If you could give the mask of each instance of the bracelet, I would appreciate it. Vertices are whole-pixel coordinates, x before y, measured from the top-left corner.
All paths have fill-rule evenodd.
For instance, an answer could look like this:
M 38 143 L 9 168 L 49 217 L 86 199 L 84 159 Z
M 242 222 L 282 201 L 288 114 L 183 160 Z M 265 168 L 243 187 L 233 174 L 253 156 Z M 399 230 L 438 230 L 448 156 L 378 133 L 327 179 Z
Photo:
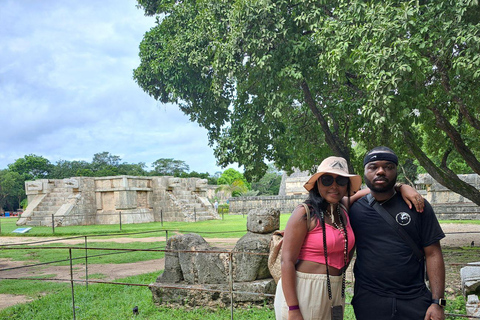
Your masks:
M 397 182 L 394 187 L 396 189 L 399 191 L 404 184 L 399 182 Z
M 299 305 L 294 305 L 292 306 L 288 306 L 289 311 L 296 310 L 297 310 L 299 309 Z

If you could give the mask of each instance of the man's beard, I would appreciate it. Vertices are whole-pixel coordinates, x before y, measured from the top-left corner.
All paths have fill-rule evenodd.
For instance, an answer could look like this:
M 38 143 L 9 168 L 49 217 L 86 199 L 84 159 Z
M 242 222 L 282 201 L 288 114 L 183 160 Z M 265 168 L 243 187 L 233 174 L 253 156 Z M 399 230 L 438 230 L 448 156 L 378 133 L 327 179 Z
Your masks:
M 380 193 L 384 193 L 392 191 L 396 183 L 397 177 L 396 175 L 395 178 L 389 181 L 387 185 L 383 187 L 377 188 L 379 187 L 374 187 L 373 183 L 370 180 L 369 181 L 365 175 L 364 178 L 365 183 L 370 190 L 374 192 Z

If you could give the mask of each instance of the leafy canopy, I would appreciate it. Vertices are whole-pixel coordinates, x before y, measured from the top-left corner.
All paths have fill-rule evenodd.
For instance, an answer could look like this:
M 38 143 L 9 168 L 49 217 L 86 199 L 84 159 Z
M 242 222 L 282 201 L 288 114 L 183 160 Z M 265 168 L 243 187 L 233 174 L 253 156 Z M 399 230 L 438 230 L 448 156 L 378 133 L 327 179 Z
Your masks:
M 265 162 L 274 162 L 279 169 L 310 169 L 328 155 L 342 156 L 349 162 L 350 170 L 362 171 L 359 150 L 367 150 L 377 145 L 392 146 L 404 162 L 412 157 L 440 183 L 480 204 L 480 192 L 457 178 L 456 173 L 469 168 L 471 172 L 480 173 L 479 151 L 480 111 L 480 8 L 477 0 L 393 1 L 325 1 L 254 0 L 185 1 L 138 0 L 147 15 L 158 15 L 158 24 L 146 33 L 140 47 L 140 65 L 134 70 L 134 78 L 145 91 L 159 101 L 176 103 L 190 119 L 208 129 L 210 142 L 220 165 L 236 163 L 244 167 L 246 178 L 258 180 L 267 169 Z
M 156 175 L 173 176 L 178 176 L 189 171 L 189 166 L 183 161 L 179 160 L 175 160 L 172 158 L 161 158 L 152 163 L 153 168 L 154 166 L 154 172 Z

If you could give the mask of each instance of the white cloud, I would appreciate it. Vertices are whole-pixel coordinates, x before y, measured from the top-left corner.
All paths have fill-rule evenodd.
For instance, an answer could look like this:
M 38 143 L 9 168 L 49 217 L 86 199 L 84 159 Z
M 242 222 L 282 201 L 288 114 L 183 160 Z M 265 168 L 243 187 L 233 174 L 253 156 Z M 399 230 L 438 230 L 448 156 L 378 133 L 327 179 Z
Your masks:
M 123 161 L 130 163 L 144 162 L 148 165 L 160 158 L 172 158 L 185 161 L 194 171 L 213 173 L 220 170 L 216 165 L 212 150 L 208 145 L 206 130 L 191 122 L 176 106 L 159 104 L 142 91 L 132 79 L 133 69 L 139 65 L 138 48 L 144 33 L 154 25 L 155 18 L 144 16 L 134 0 L 124 1 L 107 0 L 103 1 L 5 0 L 0 13 L 0 37 L 2 41 L 0 48 L 0 116 L 2 123 L 0 146 L 0 169 L 27 154 L 37 154 L 45 157 L 54 163 L 59 160 L 83 160 L 90 161 L 95 153 L 106 151 L 121 157 Z

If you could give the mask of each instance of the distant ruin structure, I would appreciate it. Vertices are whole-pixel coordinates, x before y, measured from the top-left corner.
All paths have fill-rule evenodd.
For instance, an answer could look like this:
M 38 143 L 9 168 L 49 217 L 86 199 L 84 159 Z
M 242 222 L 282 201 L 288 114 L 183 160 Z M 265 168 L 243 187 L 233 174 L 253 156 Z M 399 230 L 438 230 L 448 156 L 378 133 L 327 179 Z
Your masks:
M 478 206 L 470 200 L 457 193 L 453 192 L 439 183 L 428 174 L 420 174 L 415 182 L 417 190 L 431 203 L 436 214 L 439 219 L 470 220 L 480 220 L 480 207 Z M 477 189 L 480 189 L 480 176 L 476 174 L 463 174 L 457 176 L 462 180 L 473 186 Z
M 220 219 L 207 197 L 208 187 L 206 179 L 194 178 L 177 178 L 168 176 L 156 177 L 124 176 L 112 176 L 110 177 L 77 177 L 65 179 L 43 179 L 25 182 L 25 188 L 28 199 L 28 207 L 18 220 L 16 225 L 47 226 L 58 226 L 104 224 L 133 223 L 141 223 L 159 221 L 193 221 L 215 219 Z
M 229 199 L 230 206 L 229 210 L 231 214 L 242 214 L 253 208 L 266 207 L 275 208 L 279 210 L 283 213 L 292 212 L 296 206 L 307 198 L 308 194 L 303 185 L 311 175 L 309 172 L 303 172 L 296 170 L 290 175 L 283 175 L 278 197 L 277 196 L 238 197 Z M 415 182 L 415 186 L 420 193 L 430 202 L 434 209 L 436 214 L 439 219 L 470 220 L 480 220 L 480 207 L 468 199 L 456 193 L 441 185 L 428 174 L 420 174 Z M 457 176 L 462 180 L 470 184 L 480 190 L 480 176 L 476 174 L 464 174 Z

